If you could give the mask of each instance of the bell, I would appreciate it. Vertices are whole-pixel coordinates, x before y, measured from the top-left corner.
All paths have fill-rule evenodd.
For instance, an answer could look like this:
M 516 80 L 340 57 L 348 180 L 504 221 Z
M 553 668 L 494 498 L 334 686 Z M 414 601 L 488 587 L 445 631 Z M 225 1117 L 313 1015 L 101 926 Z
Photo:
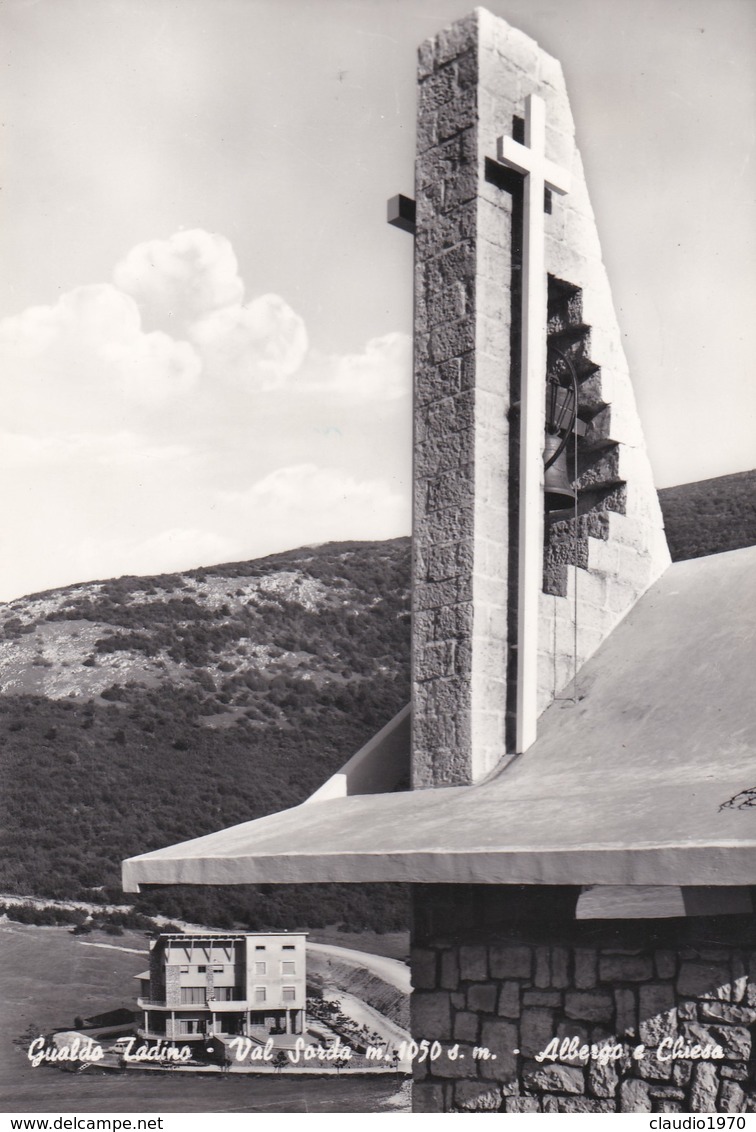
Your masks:
M 554 455 L 562 444 L 562 439 L 557 435 L 547 433 L 545 440 L 544 461 L 546 466 L 544 481 L 545 509 L 547 513 L 566 510 L 574 506 L 577 494 L 570 481 L 568 470 L 566 445 L 554 459 Z

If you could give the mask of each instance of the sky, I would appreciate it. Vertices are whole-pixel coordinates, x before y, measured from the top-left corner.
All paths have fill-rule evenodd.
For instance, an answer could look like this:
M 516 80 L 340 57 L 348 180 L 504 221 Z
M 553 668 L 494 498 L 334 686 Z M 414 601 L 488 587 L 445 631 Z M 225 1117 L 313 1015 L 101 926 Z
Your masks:
M 474 5 L 466 0 L 0 0 L 3 208 L 0 214 L 0 471 L 2 475 L 0 600 L 88 579 L 186 569 L 334 539 L 382 539 L 410 533 L 412 239 L 385 223 L 385 201 L 397 192 L 413 195 L 416 47 Z M 756 466 L 756 386 L 750 330 L 756 295 L 755 116 L 756 3 L 739 0 L 490 0 L 489 7 L 561 60 L 656 481 L 660 487 Z

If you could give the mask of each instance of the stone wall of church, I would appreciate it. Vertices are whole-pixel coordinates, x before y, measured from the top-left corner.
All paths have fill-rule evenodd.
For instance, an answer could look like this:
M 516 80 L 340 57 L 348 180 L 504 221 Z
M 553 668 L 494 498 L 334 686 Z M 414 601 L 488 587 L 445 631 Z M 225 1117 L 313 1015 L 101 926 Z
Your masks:
M 435 1060 L 415 1061 L 414 1111 L 756 1113 L 756 1067 L 751 1043 L 756 1021 L 756 922 L 750 916 L 638 921 L 574 921 L 573 914 L 578 890 L 439 886 L 416 889 L 413 956 L 412 1034 L 416 1041 L 437 1042 Z M 557 1038 L 556 1058 L 536 1059 Z M 592 1044 L 597 1057 L 583 1056 Z

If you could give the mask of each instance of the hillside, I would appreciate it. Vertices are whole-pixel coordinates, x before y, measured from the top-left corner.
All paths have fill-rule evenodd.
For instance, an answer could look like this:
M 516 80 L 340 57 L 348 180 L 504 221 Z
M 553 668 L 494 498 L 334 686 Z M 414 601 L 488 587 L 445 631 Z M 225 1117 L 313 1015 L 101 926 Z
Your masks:
M 94 582 L 31 596 L 0 607 L 0 827 L 0 889 L 60 898 L 120 899 L 120 859 L 255 817 L 302 801 L 409 700 L 409 539 L 380 543 L 333 544 L 173 575 Z M 405 900 L 392 888 L 365 894 L 349 885 L 272 889 L 164 889 L 139 899 L 139 907 L 224 925 L 315 926 L 342 920 L 379 929 L 405 926 Z
M 698 557 L 756 544 L 756 471 L 749 471 L 663 489 L 658 492 L 664 519 L 667 538 L 673 561 Z

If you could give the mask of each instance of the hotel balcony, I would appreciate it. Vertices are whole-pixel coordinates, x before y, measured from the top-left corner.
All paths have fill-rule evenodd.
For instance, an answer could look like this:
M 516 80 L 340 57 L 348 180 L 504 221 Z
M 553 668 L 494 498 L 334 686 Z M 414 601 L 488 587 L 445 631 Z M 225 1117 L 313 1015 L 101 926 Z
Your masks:
M 136 1001 L 139 1008 L 145 1010 L 159 1010 L 179 1012 L 190 1010 L 196 1010 L 217 1012 L 242 1011 L 255 1008 L 254 1005 L 243 999 L 231 1000 L 224 1000 L 208 999 L 204 1001 L 195 1003 L 168 1003 L 162 1000 L 138 997 Z M 265 1003 L 256 1007 L 261 1010 L 265 1008 Z

